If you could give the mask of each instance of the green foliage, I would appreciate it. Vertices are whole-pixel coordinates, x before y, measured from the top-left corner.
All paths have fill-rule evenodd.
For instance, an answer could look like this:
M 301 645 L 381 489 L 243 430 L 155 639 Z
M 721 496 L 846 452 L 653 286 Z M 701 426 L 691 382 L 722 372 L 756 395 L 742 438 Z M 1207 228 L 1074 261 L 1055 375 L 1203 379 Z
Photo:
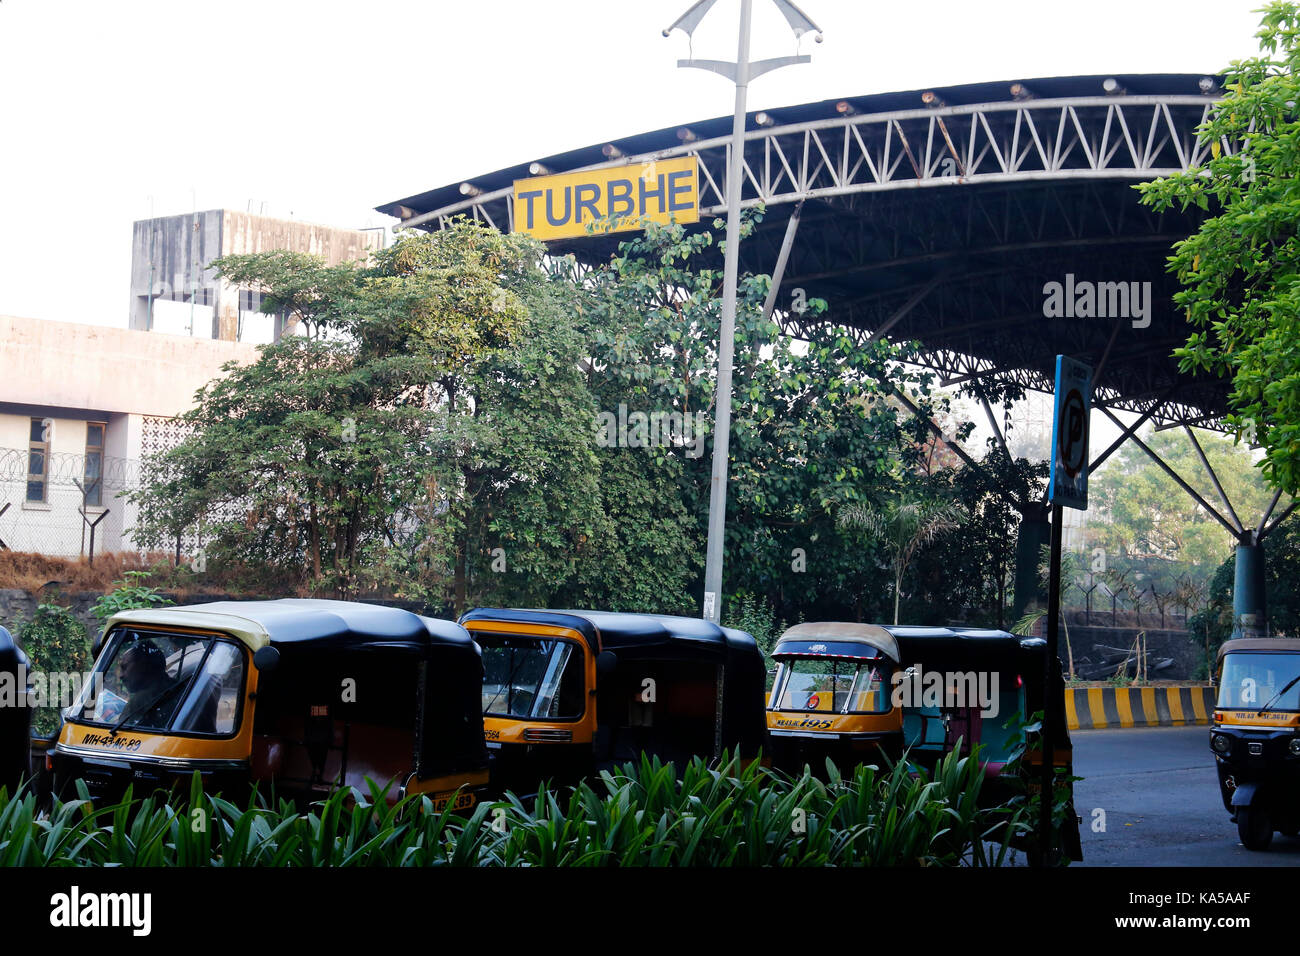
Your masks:
M 894 624 L 900 623 L 899 612 L 904 575 L 918 549 L 933 542 L 938 537 L 959 527 L 965 515 L 964 509 L 957 502 L 900 497 L 887 503 L 883 509 L 878 510 L 869 505 L 850 505 L 840 512 L 838 522 L 842 528 L 857 528 L 883 544 L 890 556 L 894 581 Z
M 943 537 L 942 544 L 921 550 L 913 559 L 910 586 L 904 590 L 903 618 L 938 623 L 957 620 L 975 626 L 1006 627 L 1005 615 L 1014 577 L 1016 542 L 1022 513 L 1041 500 L 1048 464 L 1021 459 L 1009 460 L 992 440 L 979 468 L 942 469 L 925 474 L 912 483 L 912 493 L 935 499 L 960 501 L 965 506 L 959 529 Z
M 110 592 L 99 597 L 90 608 L 90 613 L 102 623 L 120 611 L 166 606 L 175 603 L 160 592 L 160 588 L 145 586 L 143 582 L 150 577 L 150 573 L 143 571 L 126 571 L 123 580 Z
M 39 671 L 46 675 L 81 675 L 87 672 L 91 664 L 90 643 L 86 628 L 68 608 L 53 603 L 40 603 L 32 617 L 18 628 L 15 637 L 29 658 L 29 665 L 32 671 Z M 49 705 L 36 709 L 33 719 L 33 732 L 42 736 L 51 735 L 60 724 L 59 707 Z M 65 706 L 72 701 L 63 701 Z
M 896 361 L 911 353 L 879 339 L 858 343 L 817 298 L 799 304 L 805 311 L 807 343 L 790 338 L 762 312 L 770 281 L 764 276 L 742 276 L 738 283 L 728 490 L 724 594 L 765 594 L 780 615 L 790 617 L 813 606 L 854 607 L 859 617 L 882 590 L 883 578 L 872 554 L 854 549 L 833 518 L 840 504 L 873 501 L 890 493 L 899 460 L 915 460 L 925 427 L 905 417 L 885 398 L 894 387 L 915 386 L 924 405 L 927 384 Z M 723 277 L 719 230 L 688 233 L 682 227 L 653 225 L 622 243 L 612 261 L 589 278 L 592 357 L 587 382 L 600 410 L 627 409 L 713 417 Z M 696 572 L 706 531 L 712 459 L 712 437 L 697 448 L 607 449 L 614 456 L 642 455 L 645 481 L 691 544 L 679 565 Z M 761 226 L 761 210 L 748 213 L 742 228 L 747 236 Z
M 600 416 L 618 411 L 681 416 L 695 425 L 713 420 L 723 265 L 718 232 L 653 225 L 623 242 L 607 265 L 580 275 L 569 259 L 545 259 L 540 244 L 463 220 L 435 233 L 407 234 L 368 263 L 331 266 L 295 252 L 226 257 L 215 264 L 225 278 L 264 293 L 264 308 L 288 313 L 308 332 L 261 348 L 258 359 L 200 390 L 188 440 L 146 464 L 136 539 L 146 546 L 164 546 L 183 528 L 204 527 L 206 563 L 225 581 L 240 568 L 257 568 L 282 589 L 351 596 L 382 592 L 463 609 L 481 604 L 590 607 L 697 614 L 710 487 L 711 439 L 705 427 L 682 442 L 635 447 L 601 441 Z M 763 595 L 777 617 L 883 615 L 892 578 L 885 545 L 839 527 L 834 517 L 843 506 L 880 504 L 941 458 L 924 425 L 886 397 L 904 389 L 928 415 L 948 400 L 931 395 L 929 378 L 907 370 L 912 349 L 875 339 L 860 343 L 817 299 L 807 300 L 808 340 L 796 342 L 762 313 L 768 277 L 743 276 L 738 295 L 724 595 Z M 989 606 L 999 599 L 1006 574 L 978 562 L 971 545 L 957 604 Z M 982 504 L 974 537 L 1005 550 L 1005 516 Z M 951 589 L 930 572 L 918 607 Z M 747 215 L 747 233 L 761 225 L 760 212 Z
M 1300 637 L 1300 594 L 1295 583 L 1300 579 L 1300 521 L 1289 516 L 1263 542 L 1265 557 L 1265 601 L 1270 632 L 1279 636 Z M 1205 648 L 1204 669 L 1197 667 L 1202 676 L 1208 675 L 1212 669 L 1219 646 L 1231 636 L 1233 628 L 1233 591 L 1235 579 L 1235 552 L 1217 568 L 1210 581 L 1204 609 L 1189 618 L 1188 628 L 1192 637 Z
M 1087 547 L 1104 549 L 1107 568 L 1122 571 L 1128 567 L 1162 591 L 1172 591 L 1180 577 L 1205 581 L 1236 544 L 1232 535 L 1203 509 L 1134 443 L 1127 443 L 1090 480 L 1090 501 L 1099 511 L 1101 520 L 1089 522 Z M 1203 432 L 1196 438 L 1235 509 L 1245 523 L 1266 511 L 1273 496 L 1255 465 L 1249 449 L 1221 436 Z M 1142 440 L 1172 468 L 1202 490 L 1204 497 L 1224 512 L 1192 443 L 1182 431 L 1150 432 Z
M 765 656 L 770 656 L 777 640 L 788 626 L 778 619 L 774 609 L 767 600 L 760 596 L 754 596 L 743 592 L 727 600 L 723 622 L 726 626 L 743 631 L 754 637 Z
M 263 291 L 265 308 L 286 310 L 309 331 L 261 348 L 258 360 L 201 389 L 197 407 L 185 417 L 194 434 L 147 467 L 137 539 L 149 544 L 170 540 L 180 528 L 204 522 L 210 534 L 207 561 L 265 568 L 280 578 L 295 577 L 313 591 L 347 595 L 376 590 L 465 606 L 476 574 L 480 592 L 507 601 L 537 602 L 549 587 L 572 576 L 581 540 L 595 537 L 601 515 L 596 462 L 589 438 L 592 410 L 577 367 L 585 351 L 570 301 L 575 291 L 543 271 L 540 244 L 463 220 L 436 234 L 406 235 L 368 263 L 326 267 L 319 259 L 282 252 L 223 258 L 214 263 L 224 277 Z M 505 550 L 505 574 L 488 567 L 494 548 Z
M 1196 330 L 1176 353 L 1185 372 L 1206 371 L 1231 379 L 1232 420 L 1249 442 L 1257 439 L 1267 451 L 1261 467 L 1270 484 L 1293 494 L 1300 490 L 1300 239 L 1300 194 L 1296 190 L 1300 151 L 1300 5 L 1276 0 L 1264 7 L 1260 31 L 1261 55 L 1233 62 L 1224 73 L 1225 94 L 1200 132 L 1211 148 L 1209 162 L 1180 174 L 1140 186 L 1143 202 L 1157 209 L 1194 206 L 1213 213 L 1194 236 L 1176 244 L 1169 266 L 1184 287 L 1174 298 Z
M 901 763 L 887 770 L 861 766 L 847 779 L 832 767 L 829 783 L 819 782 L 808 771 L 791 778 L 730 757 L 713 769 L 697 757 L 677 776 L 672 766 L 647 757 L 565 792 L 542 791 L 528 801 L 507 793 L 502 801 L 480 803 L 468 817 L 434 808 L 427 796 L 413 795 L 389 806 L 382 786 L 341 790 L 302 813 L 285 801 L 274 807 L 255 795 L 242 807 L 202 792 L 196 773 L 188 796 L 132 798 L 96 809 L 84 798 L 54 805 L 48 813 L 38 813 L 34 795 L 0 793 L 0 866 L 760 866 L 990 866 L 1004 862 L 1007 843 L 1024 832 L 1023 812 L 1011 807 L 981 807 L 978 797 L 984 774 L 978 760 L 949 755 L 931 778 Z M 990 855 L 989 841 L 1002 845 Z

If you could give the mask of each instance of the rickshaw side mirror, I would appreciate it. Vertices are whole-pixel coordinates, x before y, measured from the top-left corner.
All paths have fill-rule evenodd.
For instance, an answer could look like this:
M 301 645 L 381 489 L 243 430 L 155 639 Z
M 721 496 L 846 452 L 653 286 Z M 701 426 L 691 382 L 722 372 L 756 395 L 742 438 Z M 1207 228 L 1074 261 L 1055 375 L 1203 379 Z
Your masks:
M 253 656 L 253 663 L 259 672 L 268 673 L 275 670 L 280 660 L 280 653 L 277 648 L 268 645 L 258 649 Z
M 609 674 L 616 668 L 618 661 L 617 656 L 611 651 L 603 651 L 596 656 L 595 662 L 598 676 L 603 676 Z
M 92 662 L 97 659 L 103 646 L 104 632 L 101 630 L 93 639 L 91 643 L 91 656 Z

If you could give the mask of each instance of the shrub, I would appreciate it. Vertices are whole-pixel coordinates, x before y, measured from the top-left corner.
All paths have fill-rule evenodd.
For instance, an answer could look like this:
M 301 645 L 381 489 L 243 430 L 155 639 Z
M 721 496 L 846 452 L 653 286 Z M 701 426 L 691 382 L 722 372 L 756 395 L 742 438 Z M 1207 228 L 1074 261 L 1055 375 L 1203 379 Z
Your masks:
M 84 674 L 91 664 L 90 643 L 86 628 L 70 609 L 51 603 L 40 603 L 32 617 L 20 626 L 16 636 L 28 657 L 32 671 L 39 671 L 46 675 L 57 674 Z M 45 706 L 34 711 L 33 732 L 42 736 L 49 736 L 60 726 L 59 706 Z M 64 707 L 72 701 L 62 701 Z
M 778 638 L 786 629 L 782 622 L 777 620 L 775 610 L 762 598 L 741 592 L 727 602 L 725 625 L 748 633 L 755 638 L 765 656 L 769 656 Z
M 151 577 L 147 571 L 126 571 L 113 590 L 100 596 L 91 607 L 90 612 L 103 624 L 114 614 L 126 610 L 165 606 L 172 604 L 172 600 L 163 595 L 158 587 L 145 587 L 142 581 Z
M 38 813 L 34 796 L 25 792 L 13 797 L 0 790 L 0 865 L 359 866 L 853 866 L 1001 865 L 1008 841 L 1024 830 L 1021 808 L 979 806 L 982 771 L 978 761 L 953 754 L 942 762 L 931 779 L 900 764 L 886 770 L 861 766 L 847 779 L 832 770 L 829 783 L 818 782 L 808 771 L 792 778 L 731 758 L 712 768 L 697 757 L 678 775 L 672 767 L 648 756 L 561 793 L 543 789 L 528 801 L 507 793 L 501 801 L 480 803 L 468 817 L 434 808 L 427 796 L 412 795 L 390 806 L 380 785 L 340 790 L 301 813 L 285 800 L 274 806 L 255 794 L 244 807 L 203 793 L 196 773 L 187 797 L 132 799 L 94 809 L 86 799 L 54 803 L 47 814 Z M 987 853 L 989 841 L 1001 843 L 999 852 Z

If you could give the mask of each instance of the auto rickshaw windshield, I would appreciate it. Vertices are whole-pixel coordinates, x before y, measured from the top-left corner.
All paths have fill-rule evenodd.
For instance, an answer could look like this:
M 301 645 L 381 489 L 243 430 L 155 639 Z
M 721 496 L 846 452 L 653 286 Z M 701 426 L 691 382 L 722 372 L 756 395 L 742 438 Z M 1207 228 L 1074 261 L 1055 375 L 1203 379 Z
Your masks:
M 790 658 L 783 660 L 774 687 L 772 709 L 784 711 L 828 711 L 834 713 L 883 713 L 890 710 L 888 670 L 884 660 L 850 660 L 820 657 L 816 658 Z
M 244 679 L 244 653 L 237 644 L 206 635 L 162 633 L 124 629 L 115 632 L 108 650 L 102 655 L 79 700 L 69 712 L 70 719 L 83 723 L 158 732 L 225 735 L 234 732 Z
M 584 708 L 583 679 L 583 654 L 576 643 L 557 639 L 508 637 L 479 633 L 474 636 L 481 646 L 484 671 L 482 706 L 484 715 L 541 719 L 567 719 L 581 716 Z
M 1272 699 L 1300 674 L 1300 655 L 1292 654 L 1243 652 L 1227 654 L 1224 658 L 1217 706 L 1221 708 L 1261 708 L 1269 704 L 1269 710 L 1300 711 L 1300 682 L 1295 683 L 1275 700 Z

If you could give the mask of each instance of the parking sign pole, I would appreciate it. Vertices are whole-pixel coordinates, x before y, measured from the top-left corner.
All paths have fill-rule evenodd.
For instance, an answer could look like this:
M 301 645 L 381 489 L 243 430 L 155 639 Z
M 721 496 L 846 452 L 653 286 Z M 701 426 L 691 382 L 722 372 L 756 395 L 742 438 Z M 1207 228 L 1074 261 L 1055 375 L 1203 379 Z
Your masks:
M 1054 417 L 1048 495 L 1051 507 L 1049 574 L 1046 644 L 1043 679 L 1044 697 L 1041 728 L 1040 809 L 1038 841 L 1038 858 L 1042 865 L 1052 865 L 1053 810 L 1055 791 L 1054 740 L 1064 727 L 1063 694 L 1058 693 L 1061 670 L 1058 653 L 1059 641 L 1063 507 L 1087 510 L 1089 426 L 1093 373 L 1091 368 L 1064 355 L 1058 355 L 1056 363 Z
M 1046 628 L 1047 645 L 1044 666 L 1044 700 L 1041 736 L 1043 745 L 1040 784 L 1042 796 L 1039 825 L 1039 849 L 1041 866 L 1051 865 L 1054 793 L 1054 741 L 1061 717 L 1055 704 L 1056 698 L 1055 689 L 1058 676 L 1055 672 L 1058 655 L 1060 604 L 1060 581 L 1062 538 L 1062 506 L 1055 502 L 1051 507 L 1051 520 L 1048 609 Z

